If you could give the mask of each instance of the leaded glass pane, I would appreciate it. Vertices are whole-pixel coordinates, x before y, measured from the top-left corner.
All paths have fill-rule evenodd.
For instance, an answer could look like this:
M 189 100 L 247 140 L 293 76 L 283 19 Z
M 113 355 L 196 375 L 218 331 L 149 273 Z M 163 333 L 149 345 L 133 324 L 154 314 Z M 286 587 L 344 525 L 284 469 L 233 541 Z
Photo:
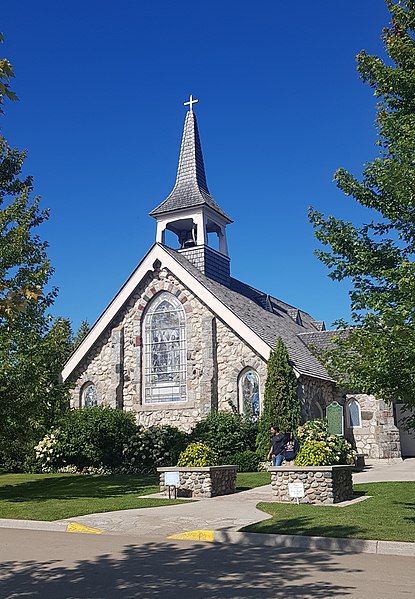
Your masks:
M 88 384 L 84 389 L 82 395 L 83 402 L 82 402 L 84 407 L 93 407 L 98 405 L 98 396 L 96 387 L 92 384 Z
M 150 308 L 145 321 L 145 378 L 144 382 L 145 394 L 145 402 L 154 403 L 174 401 L 184 401 L 186 397 L 186 366 L 185 343 L 185 321 L 183 308 L 176 298 L 168 293 L 161 293 Z
M 353 427 L 359 427 L 361 426 L 361 422 L 360 409 L 358 404 L 355 399 L 348 403 L 349 412 L 349 416 L 350 426 Z
M 242 411 L 246 416 L 254 419 L 258 419 L 260 414 L 259 380 L 258 374 L 253 370 L 249 370 L 242 374 L 240 385 L 240 390 L 242 402 Z

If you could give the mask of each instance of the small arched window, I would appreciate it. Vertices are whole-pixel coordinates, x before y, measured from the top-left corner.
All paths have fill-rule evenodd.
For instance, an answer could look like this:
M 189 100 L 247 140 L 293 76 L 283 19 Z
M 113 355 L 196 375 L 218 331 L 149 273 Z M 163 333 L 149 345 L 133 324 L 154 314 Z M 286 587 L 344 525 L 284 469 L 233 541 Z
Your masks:
M 260 414 L 260 400 L 259 377 L 256 370 L 249 368 L 242 372 L 239 377 L 239 412 L 252 419 L 257 420 Z
M 98 395 L 96 387 L 94 384 L 89 382 L 84 385 L 81 392 L 81 407 L 92 407 L 97 406 L 99 402 L 98 399 Z
M 312 419 L 324 419 L 324 415 L 323 410 L 319 401 L 315 400 L 316 401 L 312 401 L 310 411 Z
M 350 428 L 357 428 L 361 427 L 361 411 L 359 403 L 355 399 L 351 399 L 347 404 L 347 413 L 348 423 Z
M 175 296 L 167 292 L 162 292 L 152 301 L 145 316 L 144 329 L 144 403 L 178 402 L 186 400 L 186 340 L 185 315 L 182 305 Z

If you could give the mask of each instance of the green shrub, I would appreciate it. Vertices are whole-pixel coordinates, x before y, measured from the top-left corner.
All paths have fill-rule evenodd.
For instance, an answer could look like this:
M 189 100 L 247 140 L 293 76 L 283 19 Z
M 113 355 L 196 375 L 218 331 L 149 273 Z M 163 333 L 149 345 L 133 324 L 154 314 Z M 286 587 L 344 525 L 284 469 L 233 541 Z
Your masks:
M 240 415 L 227 411 L 211 412 L 205 419 L 196 424 L 191 434 L 191 440 L 194 442 L 201 442 L 210 446 L 216 453 L 221 464 L 229 463 L 230 456 L 243 451 L 255 449 L 255 441 L 257 433 L 257 424 Z
M 306 441 L 311 440 L 317 441 L 320 440 L 326 440 L 328 433 L 328 427 L 326 419 L 314 419 L 316 420 L 311 420 L 298 427 L 297 432 L 297 438 L 300 444 Z
M 300 450 L 294 463 L 299 466 L 315 466 L 322 465 L 353 464 L 354 462 L 356 453 L 349 442 L 345 440 L 343 436 L 332 435 L 328 434 L 327 420 L 313 420 L 307 422 L 297 429 L 297 437 L 300 444 Z M 322 462 L 315 463 L 318 458 L 319 450 L 321 444 L 325 447 L 324 452 L 320 451 L 321 458 Z
M 175 427 L 167 425 L 161 426 L 153 426 L 147 429 L 140 427 L 137 431 L 127 442 L 124 448 L 123 455 L 123 462 L 122 471 L 125 473 L 150 473 L 155 472 L 156 468 L 162 466 L 171 466 L 176 465 L 179 456 L 186 446 L 188 442 L 188 435 Z
M 267 366 L 267 375 L 264 392 L 263 406 L 259 421 L 259 429 L 256 441 L 256 448 L 262 459 L 266 459 L 271 443 L 271 437 L 270 430 L 271 426 L 276 426 L 280 431 L 289 432 L 295 431 L 300 422 L 301 412 L 300 404 L 297 393 L 297 380 L 289 360 L 288 352 L 281 338 L 277 338 L 275 350 L 271 351 Z
M 234 464 L 238 466 L 238 472 L 254 472 L 258 471 L 260 459 L 258 454 L 254 451 L 250 450 L 246 450 L 242 452 L 238 452 L 231 456 L 229 460 L 229 464 Z
M 217 454 L 212 448 L 205 444 L 200 442 L 191 443 L 180 455 L 177 465 L 184 467 L 201 467 L 219 465 L 219 459 Z
M 105 407 L 94 407 L 68 411 L 61 420 L 59 428 L 49 434 L 37 445 L 36 453 L 43 470 L 51 470 L 70 465 L 75 466 L 79 471 L 89 467 L 116 470 L 121 467 L 123 459 L 123 448 L 130 438 L 138 430 L 132 413 Z
M 327 466 L 332 465 L 333 454 L 330 448 L 322 441 L 306 441 L 301 447 L 295 459 L 295 466 Z

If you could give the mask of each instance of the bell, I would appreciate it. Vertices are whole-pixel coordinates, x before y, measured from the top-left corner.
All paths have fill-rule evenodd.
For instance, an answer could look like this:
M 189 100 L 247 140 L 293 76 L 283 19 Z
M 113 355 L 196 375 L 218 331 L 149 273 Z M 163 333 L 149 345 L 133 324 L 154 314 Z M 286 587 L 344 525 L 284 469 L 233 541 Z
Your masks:
M 193 229 L 189 229 L 191 230 L 184 231 L 181 236 L 181 249 L 184 249 L 194 247 L 196 244 L 194 237 L 194 233 Z

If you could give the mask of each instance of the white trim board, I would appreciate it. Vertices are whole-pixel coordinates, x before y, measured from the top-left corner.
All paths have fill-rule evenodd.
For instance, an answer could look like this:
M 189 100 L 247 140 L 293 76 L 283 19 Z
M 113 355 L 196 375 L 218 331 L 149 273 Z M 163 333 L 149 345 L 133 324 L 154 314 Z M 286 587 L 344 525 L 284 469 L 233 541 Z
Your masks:
M 153 270 L 153 263 L 157 260 L 174 275 L 232 329 L 267 362 L 272 348 L 233 312 L 218 299 L 215 295 L 196 279 L 159 244 L 155 244 L 150 250 L 114 298 L 98 319 L 88 334 L 66 363 L 62 371 L 62 380 L 66 381 L 123 306 L 143 279 L 147 272 Z M 300 373 L 294 368 L 296 376 Z

